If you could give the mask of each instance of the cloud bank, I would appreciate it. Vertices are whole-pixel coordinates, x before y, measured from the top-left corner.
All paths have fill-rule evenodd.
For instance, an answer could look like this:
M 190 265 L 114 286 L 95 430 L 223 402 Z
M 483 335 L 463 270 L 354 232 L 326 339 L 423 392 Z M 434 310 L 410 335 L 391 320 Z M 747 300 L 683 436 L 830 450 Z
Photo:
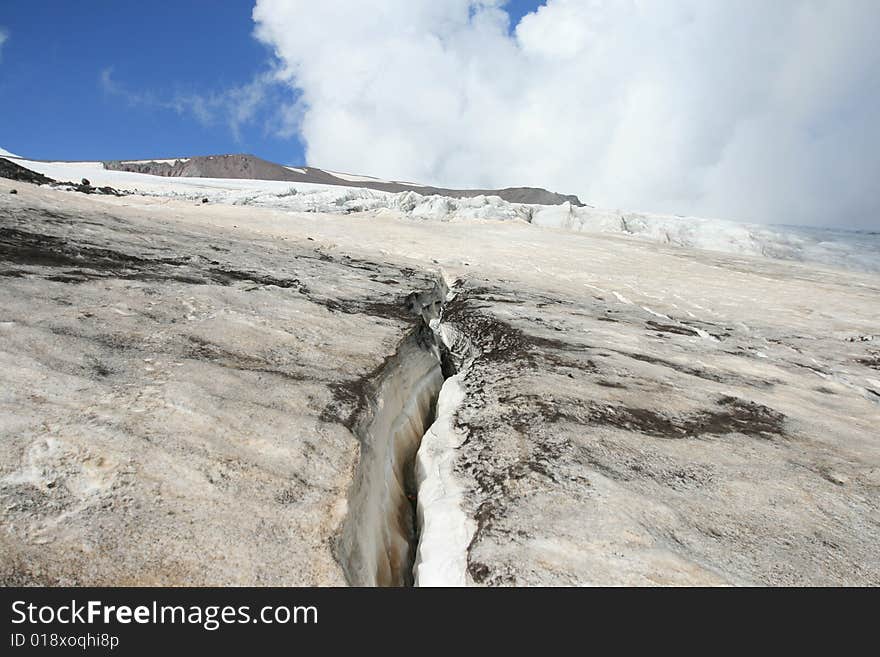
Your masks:
M 321 0 L 258 0 L 253 13 L 256 36 L 275 51 L 284 81 L 296 90 L 298 101 L 286 109 L 292 126 L 303 135 L 309 163 L 342 170 L 451 186 L 539 185 L 571 193 L 594 205 L 765 222 L 880 228 L 880 127 L 880 48 L 875 47 L 880 5 L 876 0 L 551 0 L 512 27 L 501 0 Z

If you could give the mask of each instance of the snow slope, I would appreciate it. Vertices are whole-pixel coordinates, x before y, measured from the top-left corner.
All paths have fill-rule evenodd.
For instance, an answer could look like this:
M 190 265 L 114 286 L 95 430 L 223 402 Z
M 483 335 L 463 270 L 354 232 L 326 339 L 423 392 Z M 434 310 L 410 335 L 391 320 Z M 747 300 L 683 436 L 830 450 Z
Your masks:
M 576 232 L 564 213 L 541 229 L 524 220 L 411 220 L 413 210 L 444 212 L 444 199 L 423 199 L 408 214 L 399 210 L 317 214 L 234 203 L 257 196 L 276 204 L 340 191 L 254 185 L 252 181 L 161 181 L 154 197 L 88 195 L 44 188 L 0 179 L 4 273 L 0 294 L 0 365 L 6 375 L 5 404 L 15 412 L 0 418 L 0 472 L 0 582 L 286 585 L 342 584 L 339 551 L 330 549 L 343 521 L 356 537 L 385 523 L 362 524 L 353 500 L 382 498 L 384 484 L 401 489 L 398 470 L 367 467 L 359 448 L 372 436 L 392 436 L 396 416 L 423 429 L 426 415 L 406 412 L 405 391 L 418 388 L 391 376 L 395 363 L 422 364 L 398 346 L 418 338 L 399 314 L 443 281 L 456 290 L 438 325 L 453 361 L 473 355 L 440 394 L 436 421 L 422 443 L 417 503 L 423 517 L 417 576 L 420 584 L 595 585 L 707 584 L 868 585 L 880 583 L 878 441 L 880 276 L 669 246 L 627 233 L 609 212 L 608 234 Z M 360 394 L 369 394 L 370 431 L 355 436 Z M 376 494 L 349 495 L 356 467 Z M 105 550 L 94 550 L 94 538 L 113 534 Z M 201 204 L 198 192 L 231 202 Z M 77 170 L 55 164 L 71 180 Z M 420 380 L 416 368 L 395 368 Z M 534 222 L 542 208 L 525 207 Z M 641 224 L 625 215 L 627 231 Z M 487 198 L 484 208 L 505 207 Z
M 511 187 L 495 189 L 459 189 L 435 187 L 320 169 L 315 167 L 295 167 L 285 166 L 248 154 L 225 154 L 220 155 L 196 156 L 182 160 L 169 161 L 149 160 L 113 160 L 104 162 L 105 169 L 162 176 L 259 180 L 264 181 L 278 181 L 365 188 L 394 193 L 413 191 L 428 195 L 437 195 L 455 198 L 467 198 L 479 196 L 499 196 L 508 202 L 536 204 L 558 204 L 569 202 L 577 206 L 583 205 L 576 196 L 561 194 L 537 187 Z
M 282 181 L 154 176 L 140 173 L 106 170 L 101 162 L 41 162 L 15 158 L 19 164 L 57 180 L 78 180 L 86 176 L 94 185 L 107 185 L 141 194 L 197 200 L 207 198 L 210 202 L 271 208 L 294 212 L 347 213 L 389 213 L 411 219 L 442 222 L 468 220 L 523 221 L 539 227 L 589 233 L 613 234 L 675 246 L 819 264 L 833 267 L 880 273 L 880 233 L 748 224 L 716 219 L 630 212 L 575 206 L 570 203 L 549 206 L 507 202 L 496 195 L 455 198 L 408 191 L 395 193 L 361 187 Z

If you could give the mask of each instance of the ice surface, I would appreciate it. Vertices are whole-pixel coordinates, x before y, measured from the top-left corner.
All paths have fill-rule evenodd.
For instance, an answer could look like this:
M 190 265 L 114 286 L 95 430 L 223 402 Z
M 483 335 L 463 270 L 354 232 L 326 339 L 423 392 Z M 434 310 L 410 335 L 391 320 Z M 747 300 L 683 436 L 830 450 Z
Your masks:
M 456 450 L 467 437 L 455 428 L 454 415 L 464 398 L 460 374 L 445 380 L 439 396 L 435 421 L 423 438 L 417 455 L 416 474 L 419 485 L 418 510 L 421 532 L 415 568 L 415 581 L 417 586 L 462 586 L 467 584 L 467 548 L 476 529 L 474 522 L 463 511 L 463 490 L 454 473 Z
M 410 325 L 396 314 L 410 293 L 436 283 L 437 270 L 455 294 L 438 327 L 455 365 L 463 354 L 470 360 L 441 394 L 436 419 L 418 459 L 425 472 L 417 502 L 423 514 L 419 584 L 461 582 L 463 544 L 467 583 L 486 585 L 682 584 L 873 585 L 880 583 L 876 546 L 880 543 L 880 452 L 876 431 L 880 394 L 880 276 L 768 258 L 679 247 L 636 233 L 632 214 L 590 226 L 532 225 L 539 207 L 275 183 L 162 178 L 50 163 L 68 181 L 85 171 L 94 183 L 145 191 L 152 196 L 90 196 L 0 179 L 0 203 L 6 215 L 4 276 L 0 291 L 0 365 L 11 384 L 2 388 L 6 449 L 0 493 L 0 581 L 11 583 L 281 585 L 342 584 L 335 542 L 345 518 L 360 518 L 350 484 L 370 443 L 353 434 L 359 409 L 374 403 L 379 412 L 362 416 L 378 437 L 394 435 L 404 391 L 417 385 L 390 383 L 373 396 L 376 369 L 387 372 Z M 804 244 L 824 245 L 827 232 L 799 231 Z M 506 222 L 475 214 L 511 210 Z M 304 212 L 295 205 L 338 208 L 333 212 Z M 399 374 L 418 376 L 410 358 Z
M 880 232 L 834 230 L 776 225 L 758 225 L 715 219 L 644 213 L 574 206 L 569 203 L 551 206 L 512 203 L 495 196 L 479 196 L 468 198 L 423 195 L 413 191 L 394 193 L 364 188 L 280 181 L 198 178 L 172 178 L 104 169 L 102 162 L 39 162 L 19 159 L 23 166 L 58 180 L 76 180 L 85 176 L 95 185 L 108 185 L 149 195 L 199 200 L 205 198 L 214 203 L 255 206 L 294 212 L 391 214 L 419 220 L 447 222 L 465 220 L 520 221 L 546 228 L 577 232 L 613 234 L 680 247 L 819 264 L 823 266 L 873 272 L 880 271 Z M 334 173 L 341 178 L 353 181 L 366 177 Z

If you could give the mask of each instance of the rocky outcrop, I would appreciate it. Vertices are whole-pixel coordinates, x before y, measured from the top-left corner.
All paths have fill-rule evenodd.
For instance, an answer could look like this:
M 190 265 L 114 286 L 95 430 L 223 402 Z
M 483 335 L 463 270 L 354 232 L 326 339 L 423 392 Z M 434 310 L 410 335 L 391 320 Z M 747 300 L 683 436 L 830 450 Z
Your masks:
M 0 157 L 0 177 L 12 180 L 36 184 L 48 184 L 54 182 L 52 179 L 35 172 L 5 158 Z
M 80 183 L 66 182 L 58 182 L 48 177 L 33 171 L 4 158 L 0 158 L 0 177 L 12 180 L 39 185 L 51 185 L 55 188 L 91 194 L 100 194 L 120 196 L 125 194 L 109 186 L 94 187 L 87 179 L 83 178 Z M 17 193 L 17 190 L 12 192 Z

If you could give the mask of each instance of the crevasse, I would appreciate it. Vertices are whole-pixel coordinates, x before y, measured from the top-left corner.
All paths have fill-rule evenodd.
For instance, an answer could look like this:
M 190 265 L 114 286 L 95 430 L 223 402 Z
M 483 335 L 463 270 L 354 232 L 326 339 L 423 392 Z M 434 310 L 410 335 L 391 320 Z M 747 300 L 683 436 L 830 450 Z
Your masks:
M 405 586 L 414 584 L 414 565 L 418 556 L 418 576 L 420 584 L 465 583 L 448 574 L 459 564 L 462 578 L 466 572 L 460 547 L 468 543 L 462 537 L 467 528 L 463 513 L 454 521 L 455 501 L 451 467 L 452 453 L 442 454 L 455 440 L 451 430 L 454 407 L 460 400 L 460 389 L 454 376 L 444 385 L 443 353 L 445 348 L 440 327 L 442 306 L 448 292 L 447 284 L 441 278 L 432 289 L 409 295 L 405 301 L 409 310 L 421 318 L 419 323 L 403 340 L 369 387 L 366 409 L 355 428 L 360 444 L 360 454 L 348 501 L 348 510 L 335 549 L 349 583 L 356 586 Z M 447 549 L 457 551 L 455 557 L 443 555 Z M 424 435 L 428 438 L 423 452 L 419 453 Z M 453 541 L 445 532 L 454 525 Z M 427 529 L 426 537 L 420 538 L 421 527 Z M 419 499 L 424 488 L 425 501 Z

